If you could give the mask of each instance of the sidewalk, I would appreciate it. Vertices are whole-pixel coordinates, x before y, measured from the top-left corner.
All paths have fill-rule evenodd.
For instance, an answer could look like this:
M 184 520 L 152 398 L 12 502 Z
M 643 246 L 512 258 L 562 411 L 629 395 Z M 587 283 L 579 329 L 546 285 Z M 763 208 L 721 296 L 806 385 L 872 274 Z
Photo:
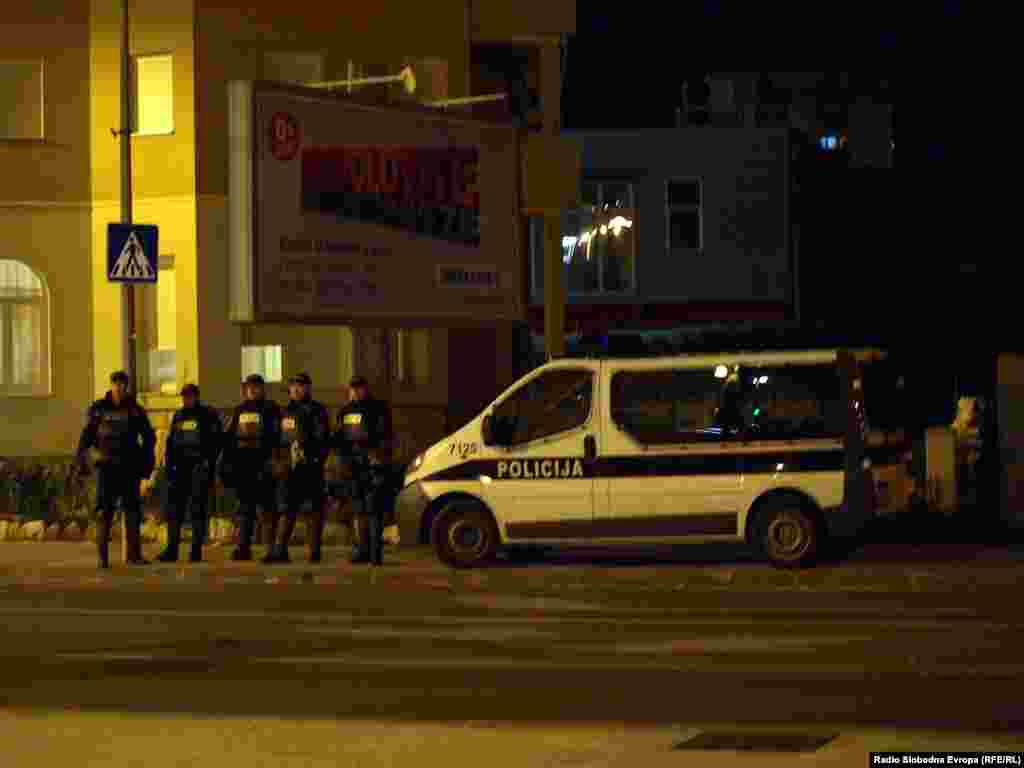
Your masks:
M 466 571 L 450 569 L 438 562 L 430 550 L 386 547 L 384 568 L 349 564 L 349 547 L 325 547 L 323 564 L 307 564 L 303 547 L 291 547 L 292 564 L 266 566 L 258 561 L 239 563 L 229 561 L 231 546 L 206 546 L 202 565 L 187 562 L 187 547 L 182 547 L 184 558 L 176 564 L 154 563 L 146 567 L 127 566 L 121 561 L 120 542 L 112 542 L 112 569 L 97 570 L 95 544 L 86 542 L 19 543 L 0 543 L 0 586 L 109 587 L 144 585 L 218 586 L 227 584 L 332 585 L 369 582 L 413 588 L 513 594 L 557 595 L 574 601 L 586 593 L 657 596 L 671 600 L 681 592 L 848 593 L 923 593 L 957 595 L 970 601 L 972 594 L 984 592 L 989 597 L 1017 590 L 1024 564 L 1014 553 L 1003 550 L 944 549 L 906 550 L 903 560 L 882 549 L 876 560 L 858 557 L 805 570 L 787 571 L 722 553 L 721 559 L 708 558 L 704 549 L 686 554 L 642 553 L 629 556 L 597 556 L 583 552 L 561 554 L 530 563 L 497 562 L 491 567 Z M 149 544 L 145 554 L 152 559 L 160 548 Z M 263 550 L 257 547 L 254 557 L 261 558 Z M 932 554 L 921 558 L 920 550 Z
M 67 710 L 59 712 L 0 712 L 0 738 L 5 743 L 6 764 L 17 768 L 44 765 L 108 766 L 145 764 L 154 768 L 202 762 L 230 766 L 388 766 L 394 768 L 440 764 L 453 768 L 487 763 L 493 767 L 574 765 L 580 768 L 631 768 L 635 766 L 746 766 L 767 768 L 819 761 L 840 768 L 864 768 L 872 751 L 932 751 L 944 754 L 973 751 L 1024 751 L 1024 737 L 1018 734 L 983 734 L 877 729 L 793 723 L 785 728 L 739 728 L 729 725 L 681 724 L 675 727 L 624 727 L 618 724 L 518 724 L 475 722 L 438 723 L 409 721 L 305 720 L 234 718 L 192 718 L 186 715 L 144 716 L 113 712 Z M 815 751 L 791 752 L 675 749 L 682 741 L 721 732 L 755 738 L 763 734 L 834 737 Z

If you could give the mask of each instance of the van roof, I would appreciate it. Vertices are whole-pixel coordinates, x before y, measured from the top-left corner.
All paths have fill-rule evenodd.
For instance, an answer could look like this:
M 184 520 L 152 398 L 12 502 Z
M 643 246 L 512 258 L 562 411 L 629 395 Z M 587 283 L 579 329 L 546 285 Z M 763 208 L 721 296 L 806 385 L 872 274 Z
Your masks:
M 617 366 L 652 367 L 660 367 L 669 364 L 675 364 L 685 367 L 699 367 L 723 364 L 738 364 L 754 362 L 765 364 L 786 365 L 821 365 L 835 362 L 840 350 L 836 349 L 823 349 L 819 350 L 801 350 L 743 351 L 731 350 L 720 353 L 697 352 L 692 354 L 632 356 L 599 355 L 584 357 L 572 357 L 558 358 L 550 362 L 586 360 L 595 363 L 613 363 Z M 860 361 L 878 360 L 886 355 L 881 350 L 848 350 Z

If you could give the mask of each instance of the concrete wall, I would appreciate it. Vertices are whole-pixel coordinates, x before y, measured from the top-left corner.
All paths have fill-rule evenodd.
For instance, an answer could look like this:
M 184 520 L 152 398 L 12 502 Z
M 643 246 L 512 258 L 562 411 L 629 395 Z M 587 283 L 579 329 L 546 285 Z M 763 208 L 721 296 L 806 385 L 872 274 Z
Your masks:
M 576 31 L 577 0 L 488 0 L 484 2 L 472 3 L 472 39 L 483 41 L 507 41 L 519 39 L 557 38 L 564 35 L 573 35 Z
M 19 456 L 69 453 L 74 447 L 92 391 L 91 380 L 92 356 L 91 341 L 90 245 L 89 88 L 82 75 L 89 67 L 88 3 L 84 0 L 35 0 L 30 3 L 11 3 L 0 10 L 0 59 L 44 60 L 44 141 L 0 141 L 0 230 L 3 234 L 0 258 L 24 262 L 42 279 L 49 294 L 51 386 L 48 396 L 0 397 L 0 455 Z
M 92 399 L 92 319 L 89 287 L 90 215 L 86 204 L 21 206 L 0 201 L 0 230 L 5 234 L 0 250 L 0 259 L 12 259 L 24 262 L 43 280 L 49 295 L 50 331 L 49 335 L 52 389 L 50 396 L 0 397 L 0 418 L 5 426 L 0 432 L 0 455 L 21 456 L 70 453 L 76 444 L 86 408 Z
M 283 346 L 283 383 L 269 385 L 268 392 L 282 401 L 287 401 L 287 377 L 302 370 L 310 375 L 314 383 L 315 397 L 319 400 L 330 403 L 347 402 L 347 384 L 353 374 L 353 342 L 351 329 L 345 327 L 325 326 L 277 325 L 254 325 L 242 331 L 245 343 L 258 346 L 279 344 Z M 248 375 L 252 371 L 242 371 L 242 376 Z
M 624 178 L 635 183 L 636 296 L 570 298 L 570 302 L 657 302 L 790 301 L 792 289 L 787 236 L 788 140 L 783 132 L 746 129 L 694 129 L 575 135 L 582 148 L 583 178 Z M 668 178 L 701 178 L 703 191 L 703 251 L 668 251 L 665 187 Z M 533 302 L 541 301 L 542 274 L 538 283 Z
M 223 196 L 204 195 L 199 197 L 197 208 L 197 251 L 202 268 L 197 276 L 197 295 L 199 334 L 198 357 L 198 380 L 204 399 L 213 404 L 223 406 L 237 402 L 241 377 L 241 356 L 242 328 L 230 322 L 228 314 L 229 298 L 229 267 L 227 257 L 228 220 L 227 199 Z
M 33 2 L 5 3 L 0 11 L 0 60 L 43 60 L 45 141 L 14 141 L 0 139 L 0 166 L 4 169 L 0 181 L 0 201 L 59 201 L 80 203 L 89 198 L 89 87 L 82 75 L 88 68 L 89 0 L 32 0 Z

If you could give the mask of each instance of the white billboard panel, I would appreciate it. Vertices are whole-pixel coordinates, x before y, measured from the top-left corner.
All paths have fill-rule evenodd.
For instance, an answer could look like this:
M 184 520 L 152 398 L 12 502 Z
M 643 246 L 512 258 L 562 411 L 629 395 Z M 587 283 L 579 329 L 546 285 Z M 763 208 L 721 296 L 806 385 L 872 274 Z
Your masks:
M 288 322 L 366 325 L 481 325 L 522 321 L 525 317 L 525 267 L 518 243 L 519 140 L 515 127 L 452 118 L 422 109 L 366 106 L 312 90 L 260 83 L 230 83 L 232 319 L 241 322 Z

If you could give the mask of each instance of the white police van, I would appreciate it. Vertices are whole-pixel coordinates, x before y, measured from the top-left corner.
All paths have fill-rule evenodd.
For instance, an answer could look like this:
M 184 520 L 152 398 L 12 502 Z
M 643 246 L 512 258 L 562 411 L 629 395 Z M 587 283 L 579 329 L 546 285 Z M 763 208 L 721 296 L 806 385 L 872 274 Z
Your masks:
M 629 359 L 562 359 L 545 364 L 520 379 L 471 422 L 415 458 L 408 468 L 398 506 L 401 542 L 432 545 L 442 561 L 457 568 L 487 563 L 501 548 L 657 544 L 696 541 L 747 541 L 780 568 L 811 564 L 827 539 L 855 534 L 873 512 L 869 462 L 864 451 L 864 412 L 859 361 L 875 355 L 838 350 L 767 352 Z

